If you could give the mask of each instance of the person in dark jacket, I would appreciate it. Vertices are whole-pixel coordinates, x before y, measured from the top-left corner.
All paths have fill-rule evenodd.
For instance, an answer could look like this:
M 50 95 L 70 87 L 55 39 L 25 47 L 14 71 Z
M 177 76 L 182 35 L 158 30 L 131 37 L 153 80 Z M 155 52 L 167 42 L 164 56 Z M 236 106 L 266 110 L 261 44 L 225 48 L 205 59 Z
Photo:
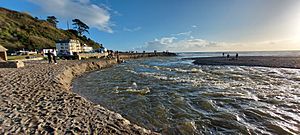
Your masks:
M 49 63 L 52 63 L 52 59 L 50 49 L 47 54 L 46 54 L 48 58 Z
M 51 54 L 54 62 L 56 65 L 57 63 L 56 59 L 57 55 L 56 50 L 53 50 Z

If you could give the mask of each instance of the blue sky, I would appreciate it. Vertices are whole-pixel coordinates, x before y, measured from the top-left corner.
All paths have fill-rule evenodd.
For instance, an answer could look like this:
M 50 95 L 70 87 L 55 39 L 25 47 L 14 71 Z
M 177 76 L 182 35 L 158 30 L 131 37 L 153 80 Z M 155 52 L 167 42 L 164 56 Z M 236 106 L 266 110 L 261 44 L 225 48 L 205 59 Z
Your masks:
M 33 17 L 45 18 L 49 15 L 55 15 L 59 20 L 59 27 L 65 29 L 67 20 L 71 24 L 72 18 L 78 18 L 85 22 L 91 27 L 89 36 L 96 41 L 104 44 L 105 47 L 116 50 L 155 50 L 186 51 L 232 51 L 283 50 L 299 50 L 300 46 L 300 0 L 125 0 L 24 0 L 0 0 L 0 6 L 3 7 L 24 12 L 29 12 Z

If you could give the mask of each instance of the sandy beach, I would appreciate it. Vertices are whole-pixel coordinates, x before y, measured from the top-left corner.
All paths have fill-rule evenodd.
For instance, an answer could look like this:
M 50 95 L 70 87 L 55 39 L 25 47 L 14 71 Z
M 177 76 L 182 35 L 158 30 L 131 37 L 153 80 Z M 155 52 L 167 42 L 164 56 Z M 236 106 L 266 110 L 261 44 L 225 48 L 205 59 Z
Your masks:
M 284 57 L 266 56 L 241 56 L 243 57 L 238 57 L 238 59 L 232 58 L 227 59 L 226 57 L 215 57 L 195 58 L 189 58 L 187 59 L 196 60 L 192 63 L 199 65 L 226 65 L 245 66 L 257 66 L 266 67 L 285 68 L 294 68 L 299 69 L 300 67 L 300 57 Z
M 99 105 L 93 103 L 70 91 L 70 85 L 73 78 L 85 72 L 98 69 L 109 67 L 117 63 L 116 59 L 109 59 L 111 60 L 85 61 L 59 61 L 59 65 L 49 64 L 45 61 L 27 62 L 24 68 L 0 68 L 0 130 L 1 134 L 157 134 L 132 123 L 125 119 L 119 114 L 111 111 Z

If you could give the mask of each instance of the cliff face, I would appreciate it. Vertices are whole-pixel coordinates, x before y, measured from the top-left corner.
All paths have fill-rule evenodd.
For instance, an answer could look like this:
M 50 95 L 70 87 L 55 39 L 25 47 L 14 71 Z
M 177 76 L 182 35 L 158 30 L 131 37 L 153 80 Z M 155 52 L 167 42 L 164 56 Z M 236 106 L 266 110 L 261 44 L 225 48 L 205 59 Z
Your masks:
M 55 41 L 62 39 L 74 38 L 80 40 L 81 42 L 93 47 L 97 47 L 98 43 L 90 39 L 85 37 L 81 37 L 77 35 L 76 31 L 72 30 L 64 30 L 56 28 L 46 21 L 37 19 L 26 13 L 22 13 L 3 8 L 0 7 L 0 44 L 9 49 L 10 50 L 16 50 L 25 48 L 30 50 L 46 48 L 53 47 L 55 46 Z

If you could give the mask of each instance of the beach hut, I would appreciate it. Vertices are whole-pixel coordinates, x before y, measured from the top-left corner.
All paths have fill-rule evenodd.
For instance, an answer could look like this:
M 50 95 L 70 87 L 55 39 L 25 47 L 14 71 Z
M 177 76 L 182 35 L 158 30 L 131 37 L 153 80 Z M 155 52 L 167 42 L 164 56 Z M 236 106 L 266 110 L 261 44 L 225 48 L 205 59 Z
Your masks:
M 6 54 L 7 49 L 0 45 L 0 61 L 7 61 L 7 52 Z

